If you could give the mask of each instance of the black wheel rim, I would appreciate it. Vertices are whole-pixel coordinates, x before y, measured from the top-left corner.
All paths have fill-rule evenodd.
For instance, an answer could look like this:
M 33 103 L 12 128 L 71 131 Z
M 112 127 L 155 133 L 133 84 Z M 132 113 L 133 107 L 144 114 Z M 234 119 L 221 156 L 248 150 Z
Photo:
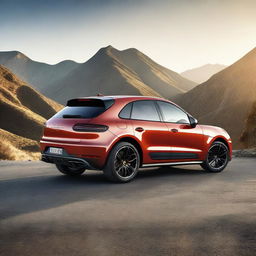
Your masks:
M 217 170 L 222 168 L 227 163 L 228 157 L 228 151 L 226 147 L 224 145 L 220 144 L 214 144 L 216 145 L 212 145 L 210 149 L 209 148 L 208 156 L 207 160 L 210 167 Z
M 115 159 L 114 166 L 116 174 L 122 178 L 128 179 L 129 178 L 133 176 L 136 172 L 138 165 L 138 156 L 136 152 L 132 147 L 128 146 L 122 146 L 124 147 L 120 148 L 116 154 Z

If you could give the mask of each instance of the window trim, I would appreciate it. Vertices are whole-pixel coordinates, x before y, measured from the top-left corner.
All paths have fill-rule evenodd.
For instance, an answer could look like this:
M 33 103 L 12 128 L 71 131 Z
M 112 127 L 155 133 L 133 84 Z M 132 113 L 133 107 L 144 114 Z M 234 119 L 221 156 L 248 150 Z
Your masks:
M 184 110 L 180 107 L 170 102 L 162 100 L 155 100 L 156 102 L 157 107 L 158 105 L 159 111 L 161 114 L 161 116 L 162 122 L 167 123 L 177 124 L 181 125 L 185 125 L 189 124 L 190 126 L 191 122 L 190 124 L 189 114 Z M 163 102 L 171 105 L 179 109 L 185 114 L 186 114 L 186 115 L 188 119 L 188 123 L 184 123 L 172 122 L 164 121 L 164 116 L 160 106 L 158 103 L 159 102 Z
M 191 115 L 179 106 L 168 101 L 162 100 L 157 100 L 159 99 L 153 100 L 151 99 L 147 100 L 143 99 L 145 100 L 136 100 L 128 102 L 123 108 L 119 111 L 118 116 L 120 119 L 127 120 L 140 121 L 155 122 L 170 123 L 174 124 L 187 125 L 191 125 L 190 120 L 190 118 L 189 118 Z M 134 102 L 138 102 L 139 101 L 153 101 L 155 104 L 160 120 L 160 121 L 147 120 L 141 119 L 132 119 L 131 117 L 133 109 Z M 161 109 L 158 103 L 159 102 L 163 102 L 171 105 L 181 110 L 182 112 L 186 114 L 188 119 L 189 123 L 184 123 L 170 122 L 164 121 L 163 114 Z M 120 116 L 121 111 L 128 105 L 129 104 L 133 105 L 131 107 L 130 116 L 129 118 L 125 118 L 121 117 Z

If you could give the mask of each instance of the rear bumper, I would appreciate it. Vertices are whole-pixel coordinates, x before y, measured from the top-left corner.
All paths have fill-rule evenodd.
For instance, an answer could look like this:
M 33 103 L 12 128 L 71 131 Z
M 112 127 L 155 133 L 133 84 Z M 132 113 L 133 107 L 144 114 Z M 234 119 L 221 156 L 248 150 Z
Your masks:
M 40 144 L 42 156 L 42 160 L 46 162 L 51 163 L 64 162 L 68 160 L 71 161 L 75 159 L 75 160 L 79 160 L 81 162 L 85 162 L 89 163 L 91 169 L 102 169 L 104 166 L 107 156 L 107 151 L 108 147 L 101 145 L 89 145 L 62 143 L 43 141 L 41 139 Z M 59 155 L 49 154 L 48 149 L 50 147 L 54 147 L 61 148 L 65 151 L 65 155 Z
M 71 156 L 58 156 L 47 154 L 42 154 L 41 160 L 48 163 L 59 164 L 70 165 L 74 165 L 74 164 L 82 166 L 86 169 L 98 169 L 91 165 L 87 159 L 73 157 Z

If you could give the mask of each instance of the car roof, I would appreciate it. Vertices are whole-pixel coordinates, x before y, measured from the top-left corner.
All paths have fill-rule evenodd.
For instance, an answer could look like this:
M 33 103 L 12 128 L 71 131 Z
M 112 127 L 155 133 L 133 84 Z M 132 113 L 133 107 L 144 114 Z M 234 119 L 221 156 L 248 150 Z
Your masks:
M 106 101 L 109 100 L 115 100 L 120 101 L 125 104 L 126 104 L 132 101 L 141 100 L 156 100 L 165 101 L 171 103 L 186 112 L 186 111 L 179 106 L 175 103 L 170 100 L 164 98 L 151 96 L 132 95 L 131 95 L 102 95 L 98 96 L 94 96 L 82 97 L 73 98 L 73 100 L 76 99 L 94 99 Z
M 136 100 L 161 100 L 168 101 L 168 100 L 163 98 L 150 96 L 146 96 L 132 95 L 103 95 L 101 96 L 97 96 L 81 97 L 76 98 L 79 99 L 89 99 L 87 98 L 96 99 L 106 100 L 115 99 L 119 99 Z

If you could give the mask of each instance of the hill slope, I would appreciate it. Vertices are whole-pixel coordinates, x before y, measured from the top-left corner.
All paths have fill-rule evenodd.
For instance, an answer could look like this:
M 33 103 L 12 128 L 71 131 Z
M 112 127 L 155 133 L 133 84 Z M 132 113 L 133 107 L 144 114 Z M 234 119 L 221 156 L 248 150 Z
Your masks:
M 207 64 L 196 68 L 185 71 L 179 74 L 182 76 L 186 78 L 199 84 L 204 82 L 206 81 L 212 76 L 227 67 L 228 66 L 217 64 Z
M 51 65 L 35 61 L 32 60 L 22 53 L 17 51 L 8 51 L 6 52 L 0 52 L 0 64 L 6 67 L 23 80 L 31 85 L 38 90 L 42 92 L 44 88 L 51 84 L 56 82 L 64 77 L 68 73 L 78 66 L 80 65 L 74 61 L 68 60 L 59 63 L 55 65 Z
M 239 139 L 244 128 L 245 121 L 254 101 L 256 100 L 256 78 L 255 74 L 256 66 L 256 48 L 255 48 L 242 58 L 229 67 L 212 76 L 209 80 L 204 83 L 199 85 L 190 91 L 178 98 L 176 102 L 186 109 L 203 123 L 221 126 L 229 132 L 234 142 L 235 147 L 241 147 Z
M 11 133 L 5 130 L 1 129 L 0 130 L 0 138 L 1 142 L 0 147 L 0 160 L 18 160 L 39 159 L 40 155 L 39 150 L 39 146 L 37 141 L 28 139 Z
M 54 114 L 61 109 L 61 105 L 47 98 L 39 93 L 31 87 L 27 85 L 21 80 L 7 69 L 1 66 L 0 67 L 0 136 L 2 143 L 0 149 L 0 158 L 11 159 L 24 159 L 24 157 L 29 156 L 34 157 L 38 151 L 38 142 L 42 134 L 43 123 Z M 17 152 L 17 155 L 9 153 L 5 152 Z
M 246 148 L 255 147 L 256 147 L 256 101 L 252 106 L 248 116 L 246 120 L 246 124 L 243 132 L 241 137 L 241 141 L 244 145 Z

